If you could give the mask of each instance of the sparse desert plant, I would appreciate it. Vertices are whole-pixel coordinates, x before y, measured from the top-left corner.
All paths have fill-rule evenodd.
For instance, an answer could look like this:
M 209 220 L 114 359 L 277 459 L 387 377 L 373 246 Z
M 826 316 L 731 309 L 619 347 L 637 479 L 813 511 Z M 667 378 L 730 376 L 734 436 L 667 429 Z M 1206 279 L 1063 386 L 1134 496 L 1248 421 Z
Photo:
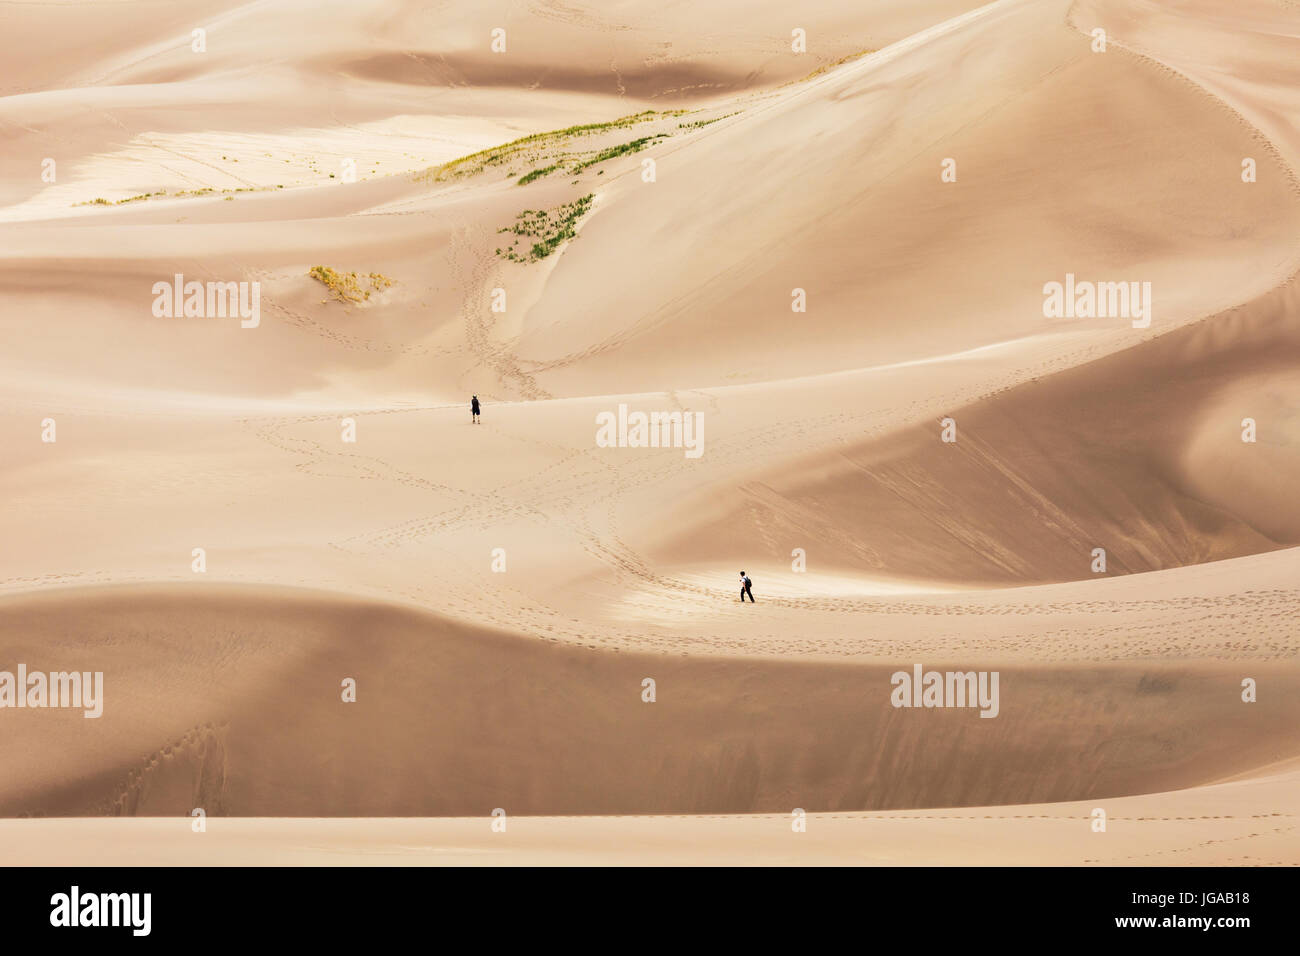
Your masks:
M 536 159 L 544 155 L 545 149 L 559 144 L 569 139 L 596 134 L 656 120 L 684 115 L 688 111 L 679 109 L 661 112 L 647 110 L 611 121 L 576 125 L 562 129 L 529 135 L 499 146 L 475 152 L 416 174 L 416 181 L 435 182 L 476 174 L 491 166 L 501 165 L 516 158 L 528 159 L 531 150 L 531 158 Z
M 800 80 L 793 82 L 805 82 L 814 78 L 828 71 L 846 63 L 860 58 L 876 51 L 872 49 L 863 49 L 840 58 L 830 63 L 825 64 L 815 69 Z
M 87 206 L 91 205 L 104 206 L 109 206 L 125 204 L 145 200 L 152 197 L 166 195 L 166 190 L 157 192 L 142 194 L 114 201 L 99 197 L 92 200 L 73 204 L 76 206 Z
M 580 172 L 592 166 L 620 156 L 640 151 L 658 139 L 667 138 L 668 134 L 660 133 L 652 136 L 642 137 L 601 151 L 593 157 L 581 162 L 574 167 L 574 172 Z
M 560 164 L 557 163 L 546 167 L 535 169 L 526 174 L 518 179 L 517 185 L 522 186 L 542 177 L 560 168 Z
M 369 299 L 372 293 L 391 287 L 395 283 L 392 279 L 374 272 L 363 275 L 353 272 L 339 272 L 327 266 L 316 265 L 312 267 L 308 275 L 322 283 L 338 301 L 349 302 L 362 302 Z
M 553 216 L 545 210 L 523 210 L 512 225 L 497 229 L 498 233 L 511 233 L 517 237 L 508 247 L 496 249 L 497 255 L 510 261 L 523 262 L 535 262 L 547 257 L 567 241 L 576 236 L 576 222 L 590 208 L 595 194 L 588 194 L 554 209 Z M 537 239 L 526 254 L 516 253 L 515 248 L 522 237 Z
M 102 198 L 73 204 L 77 206 L 86 206 L 91 205 L 108 206 L 119 205 L 137 202 L 157 197 L 186 198 L 213 196 L 219 192 L 230 200 L 232 194 L 266 191 L 273 187 L 244 187 L 218 190 L 212 187 L 205 187 L 191 190 L 179 190 L 170 194 L 165 190 L 142 194 L 121 199 L 114 201 Z M 273 188 L 280 189 L 284 186 L 277 186 Z
M 708 119 L 679 123 L 678 129 L 695 129 L 710 125 L 724 119 L 738 114 L 741 111 L 734 111 L 734 112 Z

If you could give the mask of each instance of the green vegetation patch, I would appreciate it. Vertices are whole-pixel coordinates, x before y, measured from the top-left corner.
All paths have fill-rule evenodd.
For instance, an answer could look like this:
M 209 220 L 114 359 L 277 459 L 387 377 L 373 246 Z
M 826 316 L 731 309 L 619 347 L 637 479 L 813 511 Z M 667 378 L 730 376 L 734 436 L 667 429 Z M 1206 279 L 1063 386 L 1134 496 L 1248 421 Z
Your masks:
M 521 263 L 536 262 L 549 256 L 564 243 L 576 236 L 575 224 L 588 211 L 594 199 L 594 194 L 588 194 L 572 202 L 563 205 L 553 210 L 523 210 L 511 226 L 498 228 L 498 233 L 509 233 L 515 236 L 508 247 L 496 248 L 496 254 L 502 258 Z M 520 239 L 525 238 L 535 239 L 527 253 L 516 252 Z
M 517 185 L 522 186 L 542 177 L 560 168 L 560 164 L 557 163 L 546 167 L 533 170 L 518 179 Z
M 589 167 L 616 157 L 640 151 L 657 140 L 669 136 L 665 132 L 651 136 L 642 137 L 629 142 L 602 150 L 593 157 L 578 163 L 572 170 L 579 173 Z
M 576 125 L 562 129 L 529 135 L 504 144 L 467 155 L 416 174 L 416 181 L 434 182 L 474 175 L 489 167 L 501 165 L 516 158 L 537 159 L 545 155 L 546 150 L 559 145 L 568 140 L 632 126 L 660 119 L 685 115 L 686 110 L 655 111 L 647 110 L 611 121 Z
M 738 114 L 741 111 L 736 111 L 718 117 L 690 122 L 678 123 L 678 129 L 695 129 L 704 127 Z

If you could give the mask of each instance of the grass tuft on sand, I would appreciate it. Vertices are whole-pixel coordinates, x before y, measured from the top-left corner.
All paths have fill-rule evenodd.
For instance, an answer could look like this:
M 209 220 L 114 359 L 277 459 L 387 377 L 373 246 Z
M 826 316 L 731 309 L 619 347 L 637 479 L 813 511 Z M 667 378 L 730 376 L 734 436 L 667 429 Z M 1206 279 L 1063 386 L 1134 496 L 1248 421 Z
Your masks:
M 497 255 L 507 260 L 524 263 L 538 261 L 549 256 L 564 243 L 576 236 L 576 222 L 591 206 L 595 194 L 590 193 L 572 202 L 564 204 L 552 211 L 542 210 L 525 210 L 516 217 L 516 222 L 510 226 L 497 229 L 498 233 L 511 233 L 516 237 L 508 247 L 495 249 Z M 520 239 L 525 237 L 536 239 L 526 254 L 515 251 Z
M 438 182 L 477 174 L 489 167 L 501 165 L 516 158 L 534 160 L 543 156 L 547 150 L 561 145 L 571 139 L 593 135 L 657 120 L 685 115 L 687 110 L 674 110 L 664 111 L 647 110 L 610 121 L 576 125 L 561 129 L 528 135 L 499 146 L 479 151 L 415 174 L 416 182 Z
M 339 272 L 327 266 L 318 265 L 312 267 L 308 275 L 322 283 L 338 301 L 359 303 L 368 300 L 373 293 L 391 287 L 395 281 L 378 273 L 369 273 L 362 276 L 355 272 Z

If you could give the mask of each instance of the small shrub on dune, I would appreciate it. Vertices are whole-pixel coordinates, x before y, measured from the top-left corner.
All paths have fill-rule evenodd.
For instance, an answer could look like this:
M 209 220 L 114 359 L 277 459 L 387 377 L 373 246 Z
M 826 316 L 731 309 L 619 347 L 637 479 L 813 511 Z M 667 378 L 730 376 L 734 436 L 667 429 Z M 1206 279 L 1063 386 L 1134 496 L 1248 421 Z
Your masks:
M 373 293 L 390 287 L 394 284 L 393 280 L 381 274 L 372 272 L 362 276 L 355 272 L 339 272 L 329 267 L 319 265 L 311 268 L 308 275 L 320 282 L 340 301 L 357 303 L 367 301 Z

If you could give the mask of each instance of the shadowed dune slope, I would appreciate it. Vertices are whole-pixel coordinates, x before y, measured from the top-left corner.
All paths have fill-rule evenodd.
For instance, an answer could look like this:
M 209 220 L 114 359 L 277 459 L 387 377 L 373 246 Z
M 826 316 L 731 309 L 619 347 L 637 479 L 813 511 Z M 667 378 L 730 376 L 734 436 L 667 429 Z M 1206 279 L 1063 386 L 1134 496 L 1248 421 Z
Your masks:
M 815 541 L 821 566 L 951 582 L 1011 584 L 1092 577 L 1093 548 L 1105 548 L 1108 574 L 1126 574 L 1218 560 L 1300 543 L 1293 491 L 1300 483 L 1300 336 L 1300 286 L 1292 282 L 1255 302 L 1089 364 L 997 393 L 968 407 L 952 410 L 956 442 L 944 443 L 939 419 L 776 467 L 743 484 L 736 504 L 720 517 L 710 508 L 684 512 L 701 516 L 700 523 L 672 533 L 657 553 L 666 556 L 696 553 L 705 546 L 721 556 L 759 553 L 775 563 L 790 560 L 776 542 Z
M 618 3 L 491 0 L 464 4 L 428 3 L 423 0 L 184 0 L 165 3 L 122 2 L 109 4 L 26 4 L 0 21 L 8 25 L 0 52 L 14 60 L 7 92 L 90 81 L 119 84 L 173 82 L 255 68 L 270 60 L 313 78 L 345 77 L 435 88 L 504 85 L 522 89 L 587 88 L 606 95 L 697 97 L 790 80 L 866 47 L 879 48 L 980 5 L 979 0 L 918 0 L 874 4 L 866 11 L 831 0 L 812 0 L 795 12 L 777 0 L 716 0 L 707 4 L 677 4 L 670 12 L 651 0 Z M 791 52 L 791 30 L 797 26 L 807 33 L 807 53 L 797 56 Z M 191 51 L 191 30 L 207 30 L 205 53 Z M 506 51 L 492 51 L 493 29 L 505 29 Z M 43 60 L 32 54 L 40 47 L 48 51 Z
M 92 668 L 105 673 L 104 714 L 97 721 L 63 710 L 11 710 L 0 756 L 8 771 L 0 788 L 0 815 L 186 815 L 196 806 L 213 815 L 479 815 L 499 806 L 514 814 L 845 810 L 1069 800 L 1189 786 L 1300 753 L 1300 670 L 1272 664 L 1267 698 L 1248 708 L 1239 705 L 1239 667 L 1155 664 L 1091 669 L 1005 667 L 1000 671 L 1000 716 L 982 720 L 974 709 L 895 709 L 889 705 L 891 668 L 592 652 L 466 628 L 425 613 L 299 591 L 218 587 L 57 592 L 7 600 L 0 608 L 0 662 L 37 669 Z M 341 701 L 341 681 L 357 680 L 357 702 Z M 640 699 L 646 676 L 657 681 L 657 702 Z

